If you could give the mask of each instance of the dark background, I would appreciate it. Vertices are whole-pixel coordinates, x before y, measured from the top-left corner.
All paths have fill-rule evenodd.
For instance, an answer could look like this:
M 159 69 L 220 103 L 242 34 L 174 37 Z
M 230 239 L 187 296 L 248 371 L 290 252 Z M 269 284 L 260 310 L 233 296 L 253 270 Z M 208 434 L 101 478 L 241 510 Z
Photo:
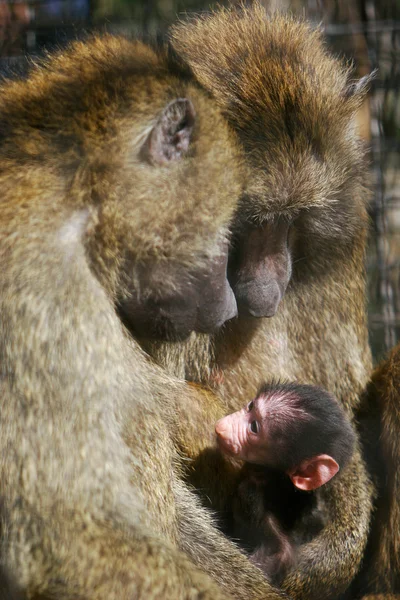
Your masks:
M 400 296 L 399 283 L 400 261 L 400 181 L 399 172 L 400 150 L 400 75 L 399 71 L 400 45 L 400 0 L 329 0 L 322 2 L 315 0 L 273 0 L 264 2 L 268 9 L 290 10 L 295 14 L 306 17 L 323 28 L 329 45 L 335 53 L 353 61 L 357 77 L 378 69 L 369 98 L 358 115 L 359 129 L 369 149 L 372 193 L 370 205 L 371 229 L 367 260 L 370 337 L 375 359 L 379 359 L 400 338 Z M 207 10 L 216 3 L 205 0 L 46 0 L 11 1 L 0 0 L 0 70 L 7 75 L 12 71 L 18 71 L 22 56 L 42 54 L 44 50 L 61 46 L 70 39 L 83 36 L 94 30 L 108 31 L 147 38 L 162 38 L 169 24 L 186 12 Z M 232 1 L 218 4 L 236 4 Z

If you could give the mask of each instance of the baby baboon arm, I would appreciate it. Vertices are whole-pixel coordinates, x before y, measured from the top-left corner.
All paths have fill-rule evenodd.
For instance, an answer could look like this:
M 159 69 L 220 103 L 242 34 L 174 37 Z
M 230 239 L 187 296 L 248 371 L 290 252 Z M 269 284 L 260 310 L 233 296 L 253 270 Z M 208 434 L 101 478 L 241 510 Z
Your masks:
M 350 581 L 355 577 L 364 553 L 369 528 L 370 516 L 372 507 L 371 498 L 372 493 L 370 489 L 355 485 L 358 481 L 368 479 L 363 462 L 357 450 L 351 462 L 341 476 L 332 480 L 331 484 L 323 488 L 319 492 L 327 503 L 329 510 L 330 520 L 321 533 L 311 542 L 299 547 L 297 557 L 296 569 L 289 573 L 283 582 L 282 587 L 292 598 L 308 600 L 321 598 L 321 582 L 329 582 L 324 588 L 324 598 L 335 598 L 348 587 Z M 352 517 L 344 518 L 344 514 Z M 323 562 L 320 556 L 324 556 Z

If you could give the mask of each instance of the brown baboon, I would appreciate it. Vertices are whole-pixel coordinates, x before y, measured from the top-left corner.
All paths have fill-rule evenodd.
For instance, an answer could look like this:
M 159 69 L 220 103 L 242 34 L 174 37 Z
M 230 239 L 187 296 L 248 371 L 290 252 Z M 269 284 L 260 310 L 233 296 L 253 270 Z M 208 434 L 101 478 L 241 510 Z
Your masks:
M 354 596 L 358 597 L 367 593 L 385 593 L 385 599 L 392 597 L 389 593 L 400 594 L 400 480 L 399 476 L 400 448 L 400 345 L 397 345 L 375 370 L 365 393 L 358 415 L 360 434 L 366 461 L 370 467 L 377 489 L 376 508 L 373 517 L 370 537 L 362 570 L 354 586 Z
M 250 178 L 237 212 L 228 274 L 238 300 L 239 318 L 225 325 L 221 333 L 211 337 L 197 335 L 181 346 L 154 346 L 149 348 L 158 361 L 171 371 L 218 391 L 220 402 L 210 395 L 202 407 L 192 407 L 193 415 L 185 414 L 186 430 L 181 433 L 185 452 L 205 471 L 194 475 L 196 483 L 217 508 L 221 482 L 219 461 L 212 463 L 197 454 L 207 447 L 213 420 L 235 409 L 255 393 L 261 381 L 274 377 L 324 386 L 339 399 L 352 419 L 371 369 L 365 310 L 364 253 L 367 228 L 364 152 L 355 132 L 354 116 L 365 95 L 369 80 L 350 81 L 350 70 L 326 52 L 319 33 L 306 24 L 281 15 L 267 17 L 263 9 L 258 5 L 240 10 L 222 10 L 193 19 L 172 28 L 171 41 L 177 60 L 184 64 L 216 100 L 246 152 Z M 335 597 L 347 588 L 360 567 L 370 523 L 372 487 L 357 445 L 355 454 L 344 475 L 316 493 L 325 501 L 329 512 L 328 525 L 315 539 L 300 549 L 296 570 L 283 581 L 283 588 L 296 598 Z M 255 319 L 254 316 L 271 316 L 276 312 L 272 319 Z
M 240 162 L 233 139 L 214 104 L 195 84 L 183 82 L 169 72 L 165 60 L 143 45 L 109 37 L 76 44 L 33 70 L 27 80 L 4 83 L 0 100 L 0 167 L 1 197 L 0 238 L 1 290 L 0 355 L 2 408 L 0 415 L 0 504 L 1 528 L 0 573 L 4 587 L 36 600 L 222 599 L 229 598 L 280 598 L 246 557 L 213 526 L 212 518 L 180 479 L 179 457 L 173 443 L 175 395 L 190 402 L 195 391 L 151 364 L 127 329 L 142 327 L 143 312 L 157 321 L 150 334 L 183 337 L 192 329 L 208 331 L 236 312 L 235 304 L 225 275 L 228 230 L 241 187 Z

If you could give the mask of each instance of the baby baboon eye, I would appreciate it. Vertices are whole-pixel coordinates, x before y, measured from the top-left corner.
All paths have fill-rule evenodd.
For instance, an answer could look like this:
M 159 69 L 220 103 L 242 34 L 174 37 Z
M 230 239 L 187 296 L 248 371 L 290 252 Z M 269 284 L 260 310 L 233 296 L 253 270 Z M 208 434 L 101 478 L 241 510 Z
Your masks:
M 255 420 L 251 422 L 250 427 L 251 432 L 257 434 L 259 431 L 259 425 L 257 421 Z
M 254 401 L 250 401 L 247 406 L 247 409 L 249 413 L 253 408 L 254 406 Z

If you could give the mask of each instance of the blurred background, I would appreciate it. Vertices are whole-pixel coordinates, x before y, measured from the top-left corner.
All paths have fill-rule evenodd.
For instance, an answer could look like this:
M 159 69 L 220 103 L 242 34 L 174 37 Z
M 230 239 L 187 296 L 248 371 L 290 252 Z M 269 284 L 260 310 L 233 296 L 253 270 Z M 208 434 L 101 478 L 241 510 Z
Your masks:
M 359 130 L 368 147 L 372 179 L 372 192 L 370 205 L 371 227 L 367 261 L 370 338 L 375 360 L 379 360 L 400 338 L 400 168 L 400 0 L 264 0 L 267 10 L 289 10 L 295 14 L 304 16 L 323 28 L 328 43 L 335 53 L 354 63 L 356 75 L 361 76 L 377 68 L 377 75 L 368 98 L 358 116 Z M 61 46 L 69 40 L 97 30 L 162 39 L 170 23 L 186 12 L 207 10 L 216 3 L 206 0 L 0 0 L 0 72 L 7 76 L 19 70 L 22 56 L 42 54 L 44 50 Z M 219 4 L 232 5 L 236 0 L 226 1 L 220 0 Z

